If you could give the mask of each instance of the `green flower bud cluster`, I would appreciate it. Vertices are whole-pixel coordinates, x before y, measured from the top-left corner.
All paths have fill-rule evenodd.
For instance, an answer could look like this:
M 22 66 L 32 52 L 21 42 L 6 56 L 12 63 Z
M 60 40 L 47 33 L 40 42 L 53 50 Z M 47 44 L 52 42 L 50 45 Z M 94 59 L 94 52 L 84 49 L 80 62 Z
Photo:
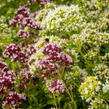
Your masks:
M 96 76 L 88 76 L 85 80 L 81 85 L 79 89 L 79 91 L 81 94 L 83 99 L 86 99 L 86 101 L 90 101 L 92 98 L 96 96 L 96 95 L 100 90 L 101 82 L 99 81 L 98 80 Z

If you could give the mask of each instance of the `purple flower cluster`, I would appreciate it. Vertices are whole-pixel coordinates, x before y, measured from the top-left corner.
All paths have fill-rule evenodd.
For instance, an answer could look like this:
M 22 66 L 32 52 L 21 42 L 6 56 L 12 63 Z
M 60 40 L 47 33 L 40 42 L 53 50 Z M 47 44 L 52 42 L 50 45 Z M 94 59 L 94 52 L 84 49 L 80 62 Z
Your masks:
M 43 54 L 48 55 L 53 55 L 61 52 L 62 51 L 59 45 L 55 44 L 49 44 L 44 47 Z
M 28 27 L 32 28 L 29 30 L 31 31 L 31 29 L 39 30 L 41 30 L 42 29 L 40 25 L 38 23 L 37 25 L 34 19 L 34 16 L 31 14 L 30 13 L 29 7 L 28 9 L 27 6 L 23 6 L 21 7 L 20 7 L 17 9 L 16 14 L 19 14 L 16 16 L 11 20 L 10 19 L 10 24 L 14 26 L 15 27 L 20 27 L 23 28 Z M 26 32 L 25 30 L 19 30 L 18 35 L 18 37 L 25 39 L 30 37 L 31 34 L 33 34 L 33 32 Z
M 20 81 L 20 85 L 16 86 L 21 89 L 23 88 L 27 88 L 27 84 L 28 82 L 31 77 L 31 76 L 30 72 L 28 68 L 24 68 L 23 70 L 18 73 L 18 78 Z
M 14 82 L 14 80 L 16 76 L 14 72 L 10 71 L 2 73 L 2 75 L 0 77 L 0 96 L 4 96 L 2 95 L 7 94 L 9 93 L 9 91 L 13 90 Z
M 7 64 L 5 62 L 1 62 L 0 60 L 0 73 L 1 71 L 0 76 L 0 97 L 1 97 L 6 94 L 8 94 L 9 91 L 13 90 L 14 82 L 14 80 L 16 76 L 14 72 L 13 71 L 9 71 L 8 68 Z
M 14 80 L 16 76 L 16 74 L 12 71 L 7 71 L 9 72 L 4 72 L 2 76 L 4 77 L 8 77 L 10 80 Z
M 7 58 L 13 55 L 13 52 L 15 54 L 21 51 L 22 50 L 18 47 L 16 47 L 16 45 L 12 43 L 8 46 L 7 47 L 4 52 L 4 57 L 8 57 Z
M 19 7 L 17 11 L 16 10 L 16 14 L 20 14 L 26 17 L 29 17 L 30 13 L 30 12 L 29 8 L 28 8 L 24 6 L 23 7 Z
M 37 74 L 35 75 L 31 75 L 29 68 L 25 68 L 19 72 L 18 75 L 19 85 L 18 83 L 17 87 L 19 90 L 23 90 L 28 88 L 28 84 L 30 81 L 31 79 L 31 81 L 37 83 L 35 82 L 39 79 Z
M 39 60 L 38 64 L 38 68 L 41 70 L 45 70 L 45 69 L 49 71 L 52 71 L 58 68 L 58 64 L 57 63 L 53 63 L 55 62 L 48 57 L 44 57 L 40 60 Z
M 57 93 L 62 92 L 63 93 L 65 89 L 63 82 L 61 80 L 57 80 L 55 81 L 50 85 L 49 89 L 51 93 L 56 92 Z
M 60 57 L 60 59 L 63 65 L 69 66 L 69 65 L 73 64 L 72 59 L 68 54 L 62 54 Z
M 33 45 L 31 45 L 27 48 L 27 52 L 30 54 L 34 53 L 36 51 Z
M 30 72 L 28 68 L 24 68 L 23 70 L 18 73 L 18 77 L 19 79 L 23 79 L 23 81 L 25 81 L 29 79 L 30 79 L 31 75 L 30 76 Z
M 23 22 L 23 18 L 25 18 L 21 15 L 17 15 L 19 16 L 15 16 L 11 21 L 10 19 L 10 24 L 14 26 L 15 27 L 18 25 L 22 27 L 24 27 L 25 26 Z
M 15 45 L 16 44 L 11 43 L 13 44 L 11 44 L 8 46 L 7 47 L 4 52 L 3 55 L 4 53 L 4 57 L 8 58 L 11 57 L 13 62 L 19 61 L 24 62 L 25 62 L 25 60 L 26 56 L 24 52 L 21 51 L 20 47 Z
M 60 65 L 67 66 L 69 66 L 73 64 L 72 59 L 68 54 L 63 54 L 60 46 L 56 44 L 49 44 L 45 46 L 43 50 L 43 54 L 47 55 L 49 56 L 43 57 L 43 58 L 39 60 L 38 64 L 38 68 L 41 70 L 54 71 L 59 68 Z
M 4 102 L 3 100 L 3 107 L 6 109 L 13 109 L 11 108 L 18 109 L 22 109 L 23 107 L 23 106 L 22 102 L 27 99 L 22 95 L 18 93 L 14 92 L 10 92 L 6 98 Z
M 8 70 L 7 64 L 5 62 L 1 62 L 0 60 L 0 72 L 3 72 L 1 73 L 5 72 L 9 71 Z
M 25 39 L 30 37 L 30 33 L 25 31 L 26 30 L 19 30 L 18 35 L 18 37 Z
M 53 93 L 54 92 L 58 93 L 60 92 L 64 92 L 64 90 L 65 88 L 63 83 L 62 80 L 58 80 L 59 72 L 60 72 L 62 67 L 64 68 L 69 66 L 73 64 L 72 58 L 67 54 L 64 53 L 59 45 L 55 43 L 56 44 L 52 43 L 54 44 L 49 44 L 45 46 L 42 52 L 45 56 L 46 57 L 43 57 L 39 60 L 37 65 L 39 69 L 43 71 L 43 72 L 42 76 L 44 77 L 44 81 L 47 82 L 49 78 L 50 79 L 52 80 L 53 78 L 57 79 L 49 86 L 48 85 L 48 89 L 51 90 L 49 91 Z
M 15 28 L 17 26 L 24 27 L 28 26 L 34 29 L 38 30 L 43 29 L 39 26 L 41 25 L 36 24 L 36 23 L 33 17 L 31 16 L 30 11 L 26 6 L 22 6 L 24 7 L 19 7 L 17 11 L 15 12 L 19 15 L 17 16 L 15 16 L 11 21 L 10 19 L 10 24 L 14 26 Z

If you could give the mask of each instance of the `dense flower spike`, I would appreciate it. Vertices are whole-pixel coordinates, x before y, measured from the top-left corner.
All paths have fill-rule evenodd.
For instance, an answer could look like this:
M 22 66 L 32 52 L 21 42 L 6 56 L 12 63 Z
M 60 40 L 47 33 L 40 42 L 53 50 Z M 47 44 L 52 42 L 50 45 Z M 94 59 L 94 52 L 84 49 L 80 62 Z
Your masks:
M 40 25 L 38 23 L 37 25 L 34 19 L 32 15 L 31 17 L 30 11 L 27 7 L 23 6 L 24 7 L 19 7 L 17 11 L 15 12 L 19 15 L 17 16 L 15 16 L 11 21 L 10 19 L 10 24 L 14 26 L 14 27 L 18 26 L 23 27 L 23 28 L 27 26 L 28 28 L 28 26 L 32 28 L 37 30 L 41 30 L 42 29 Z
M 13 87 L 15 82 L 14 81 L 16 77 L 15 73 L 11 71 L 6 72 L 2 73 L 1 77 L 0 78 L 0 96 L 1 98 L 4 94 L 8 94 L 9 92 L 9 91 L 13 90 Z
M 27 48 L 27 52 L 30 54 L 34 53 L 36 51 L 33 45 L 31 45 Z
M 11 43 L 13 44 L 11 44 L 8 46 L 7 47 L 4 52 L 3 55 L 4 53 L 4 57 L 8 58 L 11 57 L 13 59 L 11 60 L 15 62 L 18 61 L 24 62 L 26 57 L 25 53 L 21 51 L 20 47 L 15 45 L 16 44 Z
M 21 15 L 17 15 L 19 16 L 15 16 L 11 21 L 10 19 L 10 25 L 13 25 L 15 28 L 17 25 L 21 25 L 21 21 L 22 22 L 24 17 Z
M 25 62 L 26 54 L 24 52 L 21 52 L 13 54 L 12 59 L 13 63 L 14 62 L 18 61 Z
M 43 53 L 47 55 L 51 55 L 55 53 L 60 53 L 61 51 L 61 49 L 59 45 L 55 44 L 49 44 L 45 46 L 43 52 Z
M 24 17 L 28 17 L 30 15 L 30 11 L 27 7 L 23 6 L 24 7 L 19 7 L 16 12 L 16 14 L 20 14 L 24 16 Z
M 54 70 L 58 68 L 58 64 L 54 63 L 53 64 L 53 60 L 49 60 L 49 57 L 44 57 L 40 60 L 39 60 L 38 64 L 38 68 L 41 70 L 48 69 L 49 71 Z
M 3 108 L 8 109 L 13 109 L 11 108 L 18 109 L 22 109 L 23 107 L 23 103 L 22 102 L 27 99 L 22 95 L 18 93 L 14 92 L 10 92 L 8 96 L 8 98 L 7 96 L 4 102 L 3 100 Z
M 51 84 L 49 88 L 49 89 L 51 93 L 56 92 L 56 93 L 63 92 L 64 92 L 65 88 L 63 82 L 61 80 L 57 80 Z
M 73 63 L 72 58 L 67 54 L 62 54 L 60 57 L 60 59 L 62 63 L 63 64 L 67 66 L 74 64 Z
M 20 85 L 16 86 L 19 88 L 20 88 L 20 90 L 28 87 L 27 86 L 27 85 L 30 79 L 31 79 L 31 75 L 29 69 L 28 68 L 24 68 L 23 70 L 18 73 L 18 78 L 20 81 Z
M 30 33 L 25 31 L 26 30 L 19 30 L 18 35 L 18 37 L 25 39 L 30 37 Z
M 16 53 L 20 52 L 22 50 L 14 44 L 13 43 L 8 46 L 7 47 L 4 52 L 3 55 L 4 53 L 4 57 L 8 58 L 9 57 Z
M 5 62 L 1 62 L 0 60 L 0 72 L 3 72 L 1 73 L 5 72 L 9 71 L 8 70 L 7 64 Z

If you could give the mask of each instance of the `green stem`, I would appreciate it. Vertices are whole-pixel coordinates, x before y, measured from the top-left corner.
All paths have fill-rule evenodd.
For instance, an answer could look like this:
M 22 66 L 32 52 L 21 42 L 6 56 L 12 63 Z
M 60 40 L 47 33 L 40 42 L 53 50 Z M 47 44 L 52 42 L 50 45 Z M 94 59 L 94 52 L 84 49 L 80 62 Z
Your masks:
M 82 101 L 83 107 L 83 109 L 86 109 L 87 108 L 86 105 L 85 101 Z
M 86 59 L 81 51 L 81 49 L 79 47 L 78 50 L 83 58 L 84 58 L 85 62 L 89 67 L 90 65 Z
M 77 106 L 73 96 L 73 91 L 71 95 L 67 87 L 62 78 L 62 76 L 60 72 L 59 75 L 59 76 L 63 83 L 67 93 L 69 96 L 71 100 L 74 105 L 74 109 L 77 109 Z M 65 68 L 63 68 L 63 72 L 62 73 L 64 73 Z M 62 70 L 62 69 L 61 68 L 61 70 Z
M 53 97 L 55 101 L 55 103 L 56 109 L 58 109 L 58 106 L 57 106 L 55 94 L 53 92 Z
M 70 93 L 67 87 L 66 88 L 66 84 L 65 86 L 67 93 L 69 96 L 71 100 L 74 105 L 74 109 L 77 109 L 77 106 L 73 96 L 73 92 L 72 95 Z

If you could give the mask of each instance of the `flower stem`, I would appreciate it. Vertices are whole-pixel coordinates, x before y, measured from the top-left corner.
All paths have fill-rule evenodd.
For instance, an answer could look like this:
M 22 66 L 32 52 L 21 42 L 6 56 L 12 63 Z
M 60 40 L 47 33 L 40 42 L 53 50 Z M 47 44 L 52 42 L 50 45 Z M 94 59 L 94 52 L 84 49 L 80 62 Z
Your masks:
M 71 100 L 74 105 L 74 109 L 77 109 L 77 105 L 75 101 L 73 95 L 73 91 L 71 95 L 67 87 L 62 78 L 62 76 L 60 72 L 59 75 L 59 76 L 63 83 L 67 93 L 69 96 Z M 62 73 L 64 73 L 65 68 L 63 68 L 63 72 Z
M 56 109 L 58 109 L 58 106 L 57 106 L 55 94 L 53 92 L 53 97 L 55 101 L 55 103 Z

